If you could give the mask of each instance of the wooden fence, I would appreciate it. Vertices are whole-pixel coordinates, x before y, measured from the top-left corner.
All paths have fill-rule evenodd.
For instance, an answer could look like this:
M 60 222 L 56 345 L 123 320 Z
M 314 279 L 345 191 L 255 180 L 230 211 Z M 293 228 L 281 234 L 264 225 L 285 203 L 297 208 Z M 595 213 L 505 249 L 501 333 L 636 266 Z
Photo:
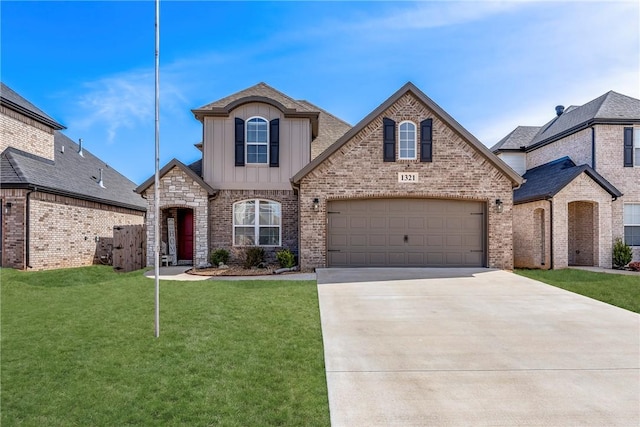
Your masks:
M 144 225 L 128 225 L 124 226 L 115 226 L 113 229 L 113 251 L 112 253 L 114 270 L 120 272 L 127 272 L 137 270 L 146 266 L 146 229 Z

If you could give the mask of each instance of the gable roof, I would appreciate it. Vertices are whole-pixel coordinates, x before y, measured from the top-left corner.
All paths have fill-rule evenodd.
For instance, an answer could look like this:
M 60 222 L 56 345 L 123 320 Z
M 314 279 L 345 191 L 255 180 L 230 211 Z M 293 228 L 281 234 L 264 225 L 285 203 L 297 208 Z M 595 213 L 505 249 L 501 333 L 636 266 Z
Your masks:
M 65 127 L 57 122 L 37 107 L 14 91 L 5 84 L 0 81 L 0 104 L 31 118 L 52 128 L 55 130 L 65 129 Z
M 341 148 L 345 144 L 372 121 L 390 107 L 407 93 L 410 93 L 418 99 L 434 112 L 438 117 L 452 128 L 465 140 L 499 170 L 505 174 L 512 182 L 515 186 L 522 183 L 522 178 L 500 159 L 488 150 L 479 140 L 463 127 L 445 111 L 421 91 L 412 83 L 408 82 L 386 100 L 317 157 L 303 168 L 291 179 L 292 183 L 297 184 L 308 174 L 312 171 L 326 159 Z
M 146 210 L 147 204 L 139 195 L 134 192 L 135 184 L 92 154 L 83 146 L 84 157 L 78 154 L 79 146 L 63 134 L 57 131 L 54 135 L 54 161 L 11 147 L 4 150 L 0 157 L 0 188 L 36 188 L 42 191 L 142 211 Z M 99 186 L 99 169 L 103 169 L 103 178 L 104 188 Z
M 581 106 L 571 106 L 565 109 L 561 115 L 555 117 L 544 125 L 537 128 L 539 130 L 533 134 L 534 127 L 520 126 L 491 148 L 493 152 L 515 149 L 524 146 L 529 151 L 552 142 L 596 124 L 625 124 L 640 123 L 640 100 L 612 91 L 610 91 Z
M 528 146 L 538 132 L 542 128 L 533 126 L 519 126 L 493 146 L 489 150 L 495 153 L 505 151 L 523 151 L 522 148 Z
M 522 186 L 514 191 L 514 204 L 518 204 L 541 200 L 550 199 L 583 172 L 585 173 L 613 197 L 618 197 L 623 196 L 621 192 L 589 166 L 585 165 L 576 166 L 574 162 L 568 157 L 564 157 L 529 170 L 528 170 L 523 177 L 526 181 Z
M 284 113 L 284 117 L 291 118 L 307 118 L 311 120 L 312 126 L 312 134 L 314 138 L 318 135 L 318 120 L 320 112 L 311 106 L 297 101 L 263 82 L 206 105 L 197 109 L 193 109 L 192 112 L 198 121 L 202 121 L 205 116 L 222 117 L 228 117 L 232 110 L 244 104 L 252 102 L 261 102 L 274 106 Z
M 202 161 L 200 160 L 195 162 L 188 166 L 174 158 L 161 169 L 159 171 L 159 177 L 161 178 L 172 169 L 176 167 L 200 185 L 202 188 L 206 190 L 209 195 L 213 195 L 218 192 L 214 189 L 202 179 L 201 174 Z M 153 175 L 135 189 L 136 192 L 141 194 L 155 183 L 155 175 Z

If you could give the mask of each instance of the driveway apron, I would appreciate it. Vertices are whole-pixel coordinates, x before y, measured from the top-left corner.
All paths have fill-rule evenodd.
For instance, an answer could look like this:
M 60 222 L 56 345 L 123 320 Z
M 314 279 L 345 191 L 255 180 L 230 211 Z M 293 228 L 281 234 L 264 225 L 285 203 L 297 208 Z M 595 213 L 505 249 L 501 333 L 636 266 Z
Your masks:
M 332 427 L 418 426 L 640 426 L 640 315 L 504 271 L 485 269 L 318 269 L 317 276 Z

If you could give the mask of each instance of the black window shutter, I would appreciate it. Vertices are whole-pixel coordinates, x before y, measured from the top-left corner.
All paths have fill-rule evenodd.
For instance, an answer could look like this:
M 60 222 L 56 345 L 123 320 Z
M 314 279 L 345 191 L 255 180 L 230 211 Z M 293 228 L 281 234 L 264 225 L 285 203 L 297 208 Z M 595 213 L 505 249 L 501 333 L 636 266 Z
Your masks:
M 269 147 L 269 167 L 279 167 L 279 119 L 274 119 L 270 121 L 270 129 L 269 136 L 270 134 Z
M 634 160 L 633 159 L 633 144 L 634 146 L 633 137 L 633 127 L 624 127 L 624 167 L 633 167 Z
M 396 152 L 395 122 L 391 119 L 387 118 L 383 118 L 383 162 L 395 162 Z
M 239 118 L 235 118 L 235 166 L 245 166 L 245 133 L 244 120 Z
M 420 162 L 432 162 L 432 119 L 425 119 L 420 124 Z

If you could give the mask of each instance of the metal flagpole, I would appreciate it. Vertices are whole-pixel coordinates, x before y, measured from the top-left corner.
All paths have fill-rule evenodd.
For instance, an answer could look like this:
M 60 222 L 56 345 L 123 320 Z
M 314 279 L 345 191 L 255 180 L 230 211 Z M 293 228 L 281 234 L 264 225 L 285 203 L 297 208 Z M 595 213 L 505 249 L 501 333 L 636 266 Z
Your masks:
M 155 284 L 155 337 L 158 338 L 160 334 L 159 299 L 159 293 L 160 243 L 160 207 L 159 174 L 159 80 L 159 4 L 160 0 L 155 0 L 155 169 L 154 218 L 154 230 Z

